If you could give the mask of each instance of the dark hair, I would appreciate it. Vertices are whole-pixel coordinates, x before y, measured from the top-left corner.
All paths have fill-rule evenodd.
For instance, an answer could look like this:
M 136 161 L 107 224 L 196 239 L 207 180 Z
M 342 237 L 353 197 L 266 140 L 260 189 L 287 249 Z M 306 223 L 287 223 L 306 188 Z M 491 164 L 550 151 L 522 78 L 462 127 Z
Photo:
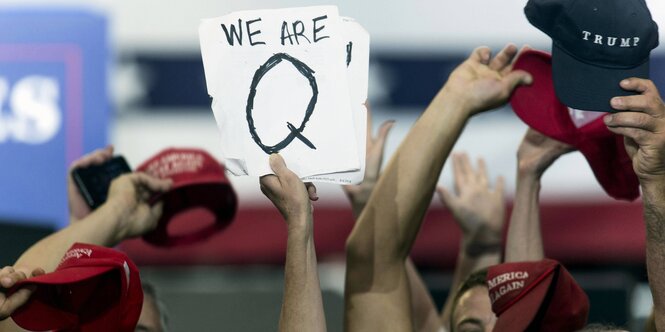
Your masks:
M 480 286 L 487 287 L 486 281 L 488 272 L 487 268 L 483 268 L 471 274 L 460 284 L 455 293 L 453 302 L 452 307 L 450 319 L 450 331 L 452 332 L 455 330 L 453 317 L 454 317 L 455 310 L 462 295 L 471 289 L 475 287 Z

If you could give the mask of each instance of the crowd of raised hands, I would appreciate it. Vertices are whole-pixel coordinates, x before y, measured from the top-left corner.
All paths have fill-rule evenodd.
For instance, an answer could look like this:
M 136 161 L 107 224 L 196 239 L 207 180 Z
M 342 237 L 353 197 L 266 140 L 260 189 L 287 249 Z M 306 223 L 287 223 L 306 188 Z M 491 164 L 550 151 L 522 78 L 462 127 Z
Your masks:
M 502 237 L 506 224 L 503 177 L 493 180 L 488 177 L 486 163 L 480 157 L 475 168 L 467 153 L 449 154 L 468 120 L 474 115 L 505 105 L 516 86 L 530 84 L 533 79 L 527 72 L 512 70 L 511 64 L 518 52 L 516 46 L 508 45 L 493 57 L 487 47 L 478 48 L 455 70 L 390 158 L 385 168 L 381 169 L 385 140 L 393 123 L 381 124 L 377 137 L 368 134 L 366 175 L 362 184 L 343 187 L 351 203 L 356 221 L 346 245 L 346 265 L 344 329 L 349 331 L 519 331 L 526 327 L 513 327 L 505 320 L 499 324 L 503 312 L 495 312 L 486 280 L 488 268 L 502 263 L 547 262 L 540 228 L 539 195 L 542 175 L 560 156 L 573 150 L 570 146 L 550 138 L 532 129 L 527 130 L 517 150 L 517 174 L 515 198 L 505 242 Z M 665 105 L 653 83 L 646 79 L 628 78 L 620 83 L 623 89 L 636 92 L 636 96 L 616 97 L 610 103 L 620 112 L 606 115 L 603 119 L 609 130 L 625 137 L 625 146 L 641 185 L 647 234 L 647 267 L 654 305 L 650 328 L 665 329 Z M 438 309 L 408 256 L 435 191 L 443 204 L 453 215 L 463 236 L 449 296 L 443 308 Z M 312 315 L 310 319 L 286 322 L 283 308 L 281 327 L 284 331 L 320 331 L 325 329 L 321 300 L 308 293 L 290 293 L 285 289 L 284 301 L 310 301 L 300 316 Z M 529 330 L 537 331 L 576 330 L 594 331 L 612 329 L 596 324 L 586 325 L 586 313 L 572 313 L 568 325 L 547 326 L 547 308 L 530 321 Z M 436 187 L 443 164 L 450 159 L 453 164 L 454 188 Z M 308 185 L 299 182 L 300 200 L 311 211 L 310 202 L 303 202 Z M 285 193 L 280 199 L 268 194 L 280 211 L 281 200 L 289 195 Z M 285 287 L 301 276 L 289 276 L 287 270 Z M 565 320 L 567 314 L 559 314 L 558 319 Z M 295 295 L 299 300 L 288 298 Z
M 539 194 L 543 174 L 562 155 L 571 151 L 571 147 L 529 129 L 517 149 L 517 179 L 514 206 L 507 222 L 503 178 L 490 179 L 485 161 L 481 157 L 475 162 L 465 153 L 451 154 L 451 150 L 468 121 L 475 115 L 505 105 L 515 87 L 531 84 L 533 78 L 526 72 L 513 70 L 511 65 L 519 50 L 515 46 L 509 45 L 493 56 L 489 48 L 479 47 L 455 69 L 382 169 L 384 147 L 393 122 L 380 124 L 377 135 L 373 135 L 371 117 L 369 112 L 365 177 L 362 184 L 342 187 L 350 201 L 356 221 L 346 243 L 346 262 L 344 327 L 346 331 L 491 331 L 503 317 L 494 311 L 486 278 L 488 269 L 498 264 L 541 261 L 546 258 L 540 229 Z M 7 291 L 18 281 L 54 271 L 67 249 L 77 242 L 112 247 L 124 240 L 142 235 L 155 228 L 163 206 L 148 204 L 151 193 L 167 191 L 172 183 L 141 173 L 130 173 L 113 180 L 107 202 L 95 211 L 89 209 L 71 181 L 69 185 L 70 225 L 34 244 L 13 265 L 0 269 L 0 286 Z M 628 78 L 620 84 L 623 89 L 638 92 L 635 96 L 613 98 L 612 107 L 623 112 L 606 115 L 603 121 L 611 131 L 625 137 L 625 145 L 641 184 L 647 240 L 647 269 L 654 302 L 654 325 L 665 331 L 665 105 L 653 83 L 645 79 Z M 279 154 L 269 156 L 273 174 L 260 178 L 261 189 L 283 216 L 288 235 L 286 252 L 284 293 L 279 323 L 279 331 L 325 331 L 326 324 L 319 282 L 313 230 L 315 226 L 312 202 L 319 199 L 314 185 L 301 181 Z M 444 206 L 451 212 L 462 233 L 462 239 L 449 296 L 443 308 L 437 308 L 409 255 L 435 191 Z M 0 292 L 0 331 L 20 330 L 8 317 L 29 299 L 33 290 L 27 286 L 12 293 Z M 73 167 L 102 163 L 111 158 L 114 151 L 109 147 L 94 152 L 75 162 Z M 447 159 L 452 162 L 455 185 L 451 188 L 436 187 L 440 173 Z M 534 330 L 548 330 L 535 321 Z

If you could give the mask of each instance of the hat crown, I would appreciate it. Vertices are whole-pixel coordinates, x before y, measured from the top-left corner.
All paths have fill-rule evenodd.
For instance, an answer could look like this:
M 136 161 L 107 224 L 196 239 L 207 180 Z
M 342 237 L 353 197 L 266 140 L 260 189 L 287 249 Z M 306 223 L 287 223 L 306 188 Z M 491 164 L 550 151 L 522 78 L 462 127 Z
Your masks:
M 610 68 L 631 68 L 639 65 L 647 61 L 651 50 L 658 46 L 658 27 L 652 18 L 648 8 L 643 0 L 530 0 L 525 7 L 525 13 L 531 23 L 551 37 L 554 43 L 571 56 L 583 62 L 598 66 Z
M 138 170 L 149 174 L 159 178 L 168 178 L 175 179 L 183 176 L 188 177 L 192 174 L 196 174 L 200 175 L 207 174 L 219 176 L 223 176 L 224 171 L 222 166 L 211 156 L 205 151 L 198 149 L 181 149 L 171 148 L 162 151 L 140 166 Z

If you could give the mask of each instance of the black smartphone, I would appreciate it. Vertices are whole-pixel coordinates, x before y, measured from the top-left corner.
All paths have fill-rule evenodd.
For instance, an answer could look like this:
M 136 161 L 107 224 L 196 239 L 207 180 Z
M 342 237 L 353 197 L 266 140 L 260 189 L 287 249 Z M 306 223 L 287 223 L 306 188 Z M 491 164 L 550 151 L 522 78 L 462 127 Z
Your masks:
M 125 173 L 130 173 L 131 169 L 123 156 L 116 156 L 104 163 L 99 165 L 94 165 L 83 168 L 76 168 L 72 170 L 71 175 L 79 190 L 87 203 L 93 210 L 99 207 L 106 201 L 109 187 L 113 179 Z

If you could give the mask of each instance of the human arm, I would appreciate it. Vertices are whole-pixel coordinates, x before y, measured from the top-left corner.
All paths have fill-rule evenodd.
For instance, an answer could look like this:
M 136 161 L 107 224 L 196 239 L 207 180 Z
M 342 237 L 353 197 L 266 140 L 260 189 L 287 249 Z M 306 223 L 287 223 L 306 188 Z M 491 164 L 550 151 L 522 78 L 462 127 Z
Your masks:
M 360 330 L 409 331 L 412 327 L 408 280 L 404 264 L 421 224 L 424 215 L 431 200 L 440 171 L 446 158 L 469 117 L 477 113 L 503 105 L 516 85 L 530 83 L 531 78 L 526 72 L 510 71 L 510 63 L 518 51 L 512 44 L 492 59 L 488 48 L 479 48 L 451 74 L 447 82 L 414 125 L 386 167 L 347 241 L 347 270 L 345 287 L 345 328 L 350 331 Z M 375 226 L 380 222 L 381 228 Z
M 441 312 L 441 320 L 444 327 L 449 328 L 456 291 L 461 283 L 472 273 L 480 269 L 500 263 L 502 234 L 505 219 L 504 180 L 502 176 L 497 179 L 494 189 L 490 188 L 490 182 L 488 177 L 484 160 L 479 158 L 477 170 L 474 170 L 467 154 L 453 154 L 454 193 L 442 187 L 437 187 L 437 192 L 442 203 L 450 210 L 462 232 L 461 247 L 459 251 L 449 295 Z
M 287 227 L 287 249 L 285 266 L 284 291 L 279 324 L 279 331 L 326 331 L 326 326 L 317 268 L 317 261 L 313 235 L 313 226 L 312 207 L 310 200 L 318 200 L 315 187 L 310 184 L 305 185 L 296 174 L 289 170 L 281 156 L 273 153 L 270 157 L 270 165 L 275 175 L 267 175 L 260 178 L 261 191 L 269 198 L 278 209 L 286 221 Z
M 606 115 L 604 120 L 609 129 L 613 132 L 624 136 L 626 150 L 633 163 L 633 168 L 639 180 L 642 191 L 643 213 L 646 230 L 646 254 L 649 283 L 652 293 L 654 304 L 654 313 L 657 330 L 661 331 L 665 330 L 665 106 L 656 86 L 649 80 L 633 78 L 621 81 L 620 86 L 625 90 L 637 92 L 637 95 L 612 98 L 611 103 L 613 108 L 622 112 Z
M 114 246 L 123 240 L 141 235 L 155 228 L 162 211 L 162 204 L 160 203 L 151 206 L 148 202 L 151 193 L 164 191 L 169 189 L 172 181 L 159 179 L 143 173 L 131 173 L 120 176 L 113 181 L 110 187 L 107 201 L 101 206 L 79 222 L 74 223 L 58 231 L 39 241 L 22 254 L 14 265 L 16 269 L 28 273 L 39 266 L 47 272 L 52 272 L 57 266 L 65 252 L 76 242 L 80 242 L 110 247 Z
M 386 121 L 380 125 L 377 135 L 373 135 L 372 130 L 372 111 L 367 103 L 367 128 L 366 159 L 365 172 L 363 182 L 357 185 L 346 185 L 342 187 L 350 201 L 354 218 L 356 218 L 360 215 L 368 200 L 378 180 L 383 159 L 385 145 L 387 136 L 394 124 L 392 120 Z M 411 308 L 414 326 L 415 331 L 428 332 L 438 332 L 441 326 L 436 307 L 427 287 L 419 274 L 417 268 L 408 257 L 405 264 L 406 272 L 408 277 L 411 299 Z M 376 227 L 382 227 L 381 222 Z
M 511 216 L 506 243 L 505 262 L 532 261 L 544 259 L 544 253 L 540 221 L 539 196 L 541 185 L 540 180 L 545 171 L 562 155 L 573 150 L 571 146 L 552 139 L 532 129 L 528 129 L 518 149 L 517 157 L 518 161 L 516 190 L 513 209 Z

